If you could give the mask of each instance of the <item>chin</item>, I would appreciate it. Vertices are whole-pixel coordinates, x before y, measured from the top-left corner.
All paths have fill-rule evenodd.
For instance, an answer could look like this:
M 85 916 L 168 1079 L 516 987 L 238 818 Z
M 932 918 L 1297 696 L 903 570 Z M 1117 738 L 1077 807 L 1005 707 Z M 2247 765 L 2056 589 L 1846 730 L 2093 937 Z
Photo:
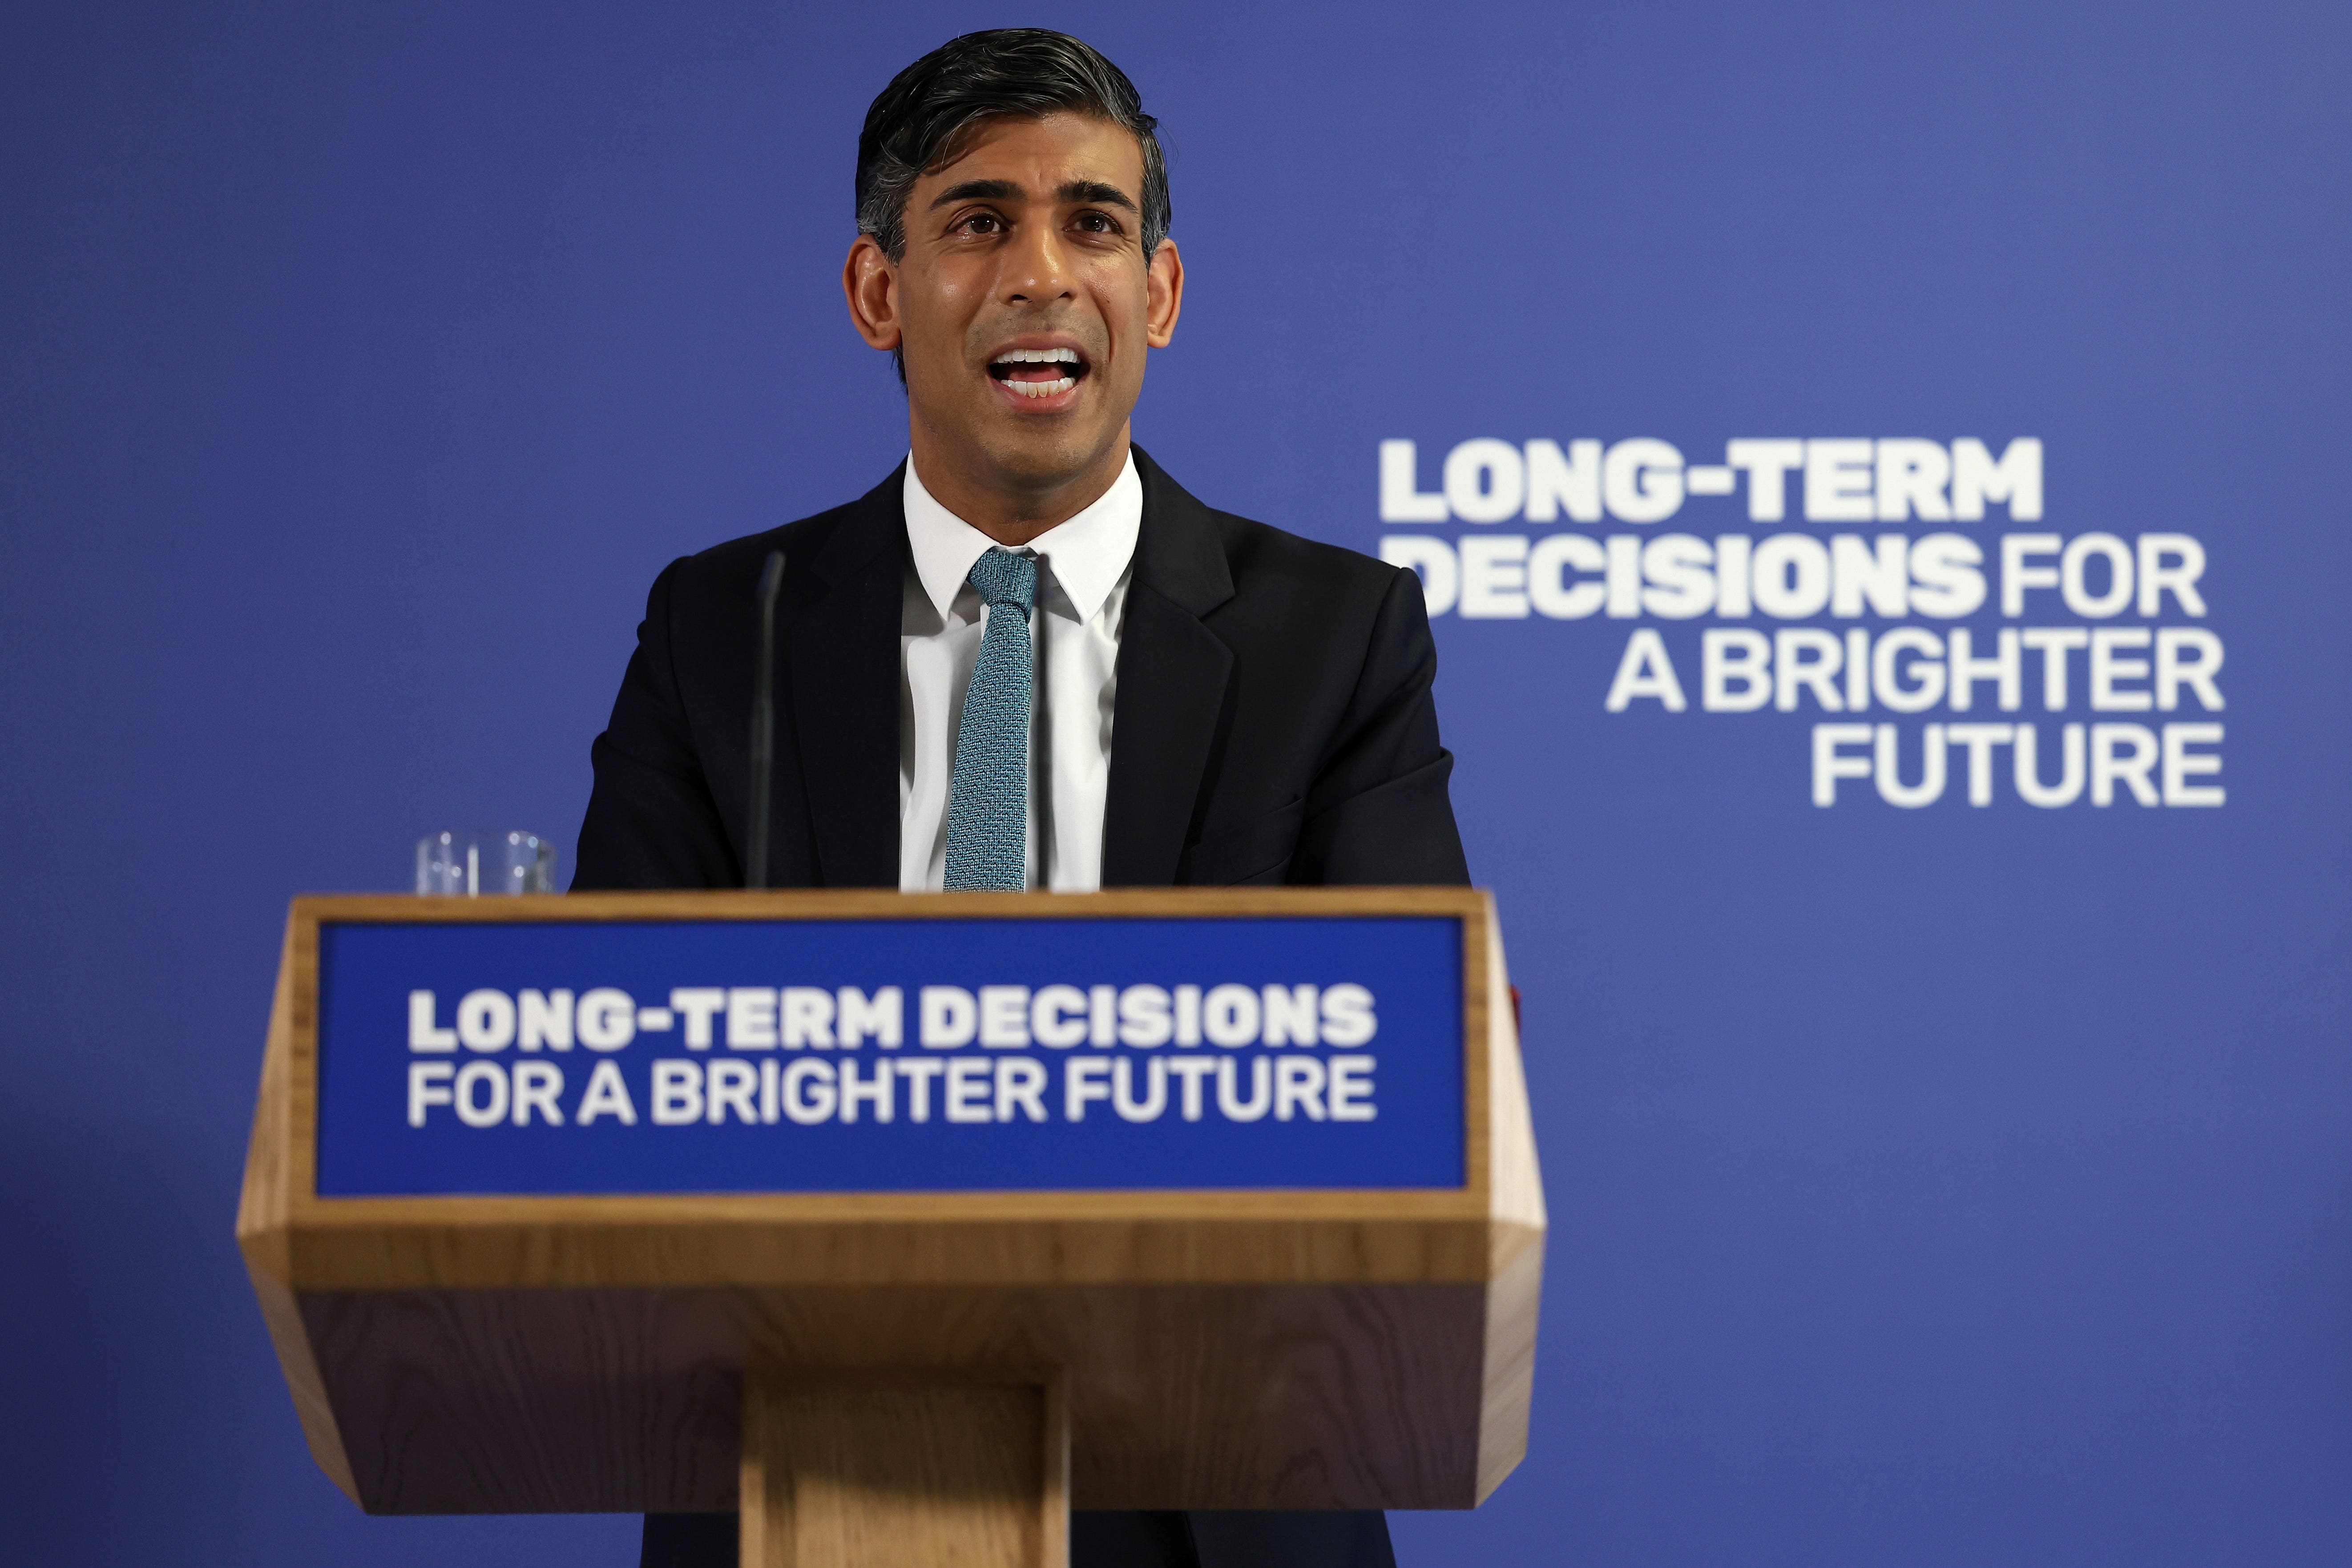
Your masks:
M 1023 489 L 1049 489 L 1084 471 L 1116 439 L 1115 431 L 1107 441 L 1096 428 L 1078 430 L 1060 421 L 1021 421 L 1033 428 L 991 431 L 982 444 L 986 458 L 1000 473 Z

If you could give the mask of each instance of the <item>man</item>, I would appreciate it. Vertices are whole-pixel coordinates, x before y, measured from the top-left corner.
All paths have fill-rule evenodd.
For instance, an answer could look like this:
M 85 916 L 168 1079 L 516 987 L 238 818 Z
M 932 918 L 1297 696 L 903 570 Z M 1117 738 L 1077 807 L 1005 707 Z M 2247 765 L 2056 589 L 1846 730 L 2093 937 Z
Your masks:
M 1435 654 L 1414 574 L 1204 507 L 1129 442 L 1148 351 L 1171 342 L 1184 290 L 1160 144 L 1129 79 L 1093 48 L 1058 33 L 1012 28 L 959 37 L 901 72 L 870 108 L 858 145 L 856 237 L 842 279 L 852 323 L 871 346 L 896 354 L 909 405 L 910 460 L 860 500 L 672 563 L 657 579 L 608 729 L 593 745 L 595 786 L 580 837 L 576 889 L 741 886 L 759 577 L 772 550 L 789 561 L 780 600 L 769 886 L 1092 889 L 1111 885 L 1466 882 L 1431 694 Z M 1393 1563 L 1381 1514 L 1076 1514 L 1074 1568 L 1380 1568 Z M 731 1563 L 733 1516 L 650 1516 L 645 1564 Z

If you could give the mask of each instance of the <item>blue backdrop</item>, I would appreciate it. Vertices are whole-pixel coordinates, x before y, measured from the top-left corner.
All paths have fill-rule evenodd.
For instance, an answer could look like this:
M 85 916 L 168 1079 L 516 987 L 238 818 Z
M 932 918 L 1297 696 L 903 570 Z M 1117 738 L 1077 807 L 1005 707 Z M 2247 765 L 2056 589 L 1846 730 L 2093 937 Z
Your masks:
M 310 1466 L 228 1234 L 284 901 L 291 891 L 402 887 L 416 834 L 483 823 L 571 835 L 647 582 L 670 556 L 833 504 L 872 485 L 905 447 L 901 395 L 838 302 L 856 124 L 892 71 L 955 31 L 1016 19 L 1072 27 L 1120 60 L 1166 125 L 1191 308 L 1144 392 L 1139 437 L 1211 502 L 1370 552 L 1380 548 L 1378 443 L 1414 440 L 1423 491 L 1460 441 L 1658 437 L 1706 465 L 1735 437 L 2041 439 L 2047 514 L 1955 531 L 2194 535 L 2229 707 L 2117 720 L 2227 721 L 2222 808 L 2027 807 L 2011 793 L 1900 811 L 1855 781 L 1825 810 L 1807 797 L 1812 711 L 1705 711 L 1692 623 L 1442 617 L 1440 698 L 1475 874 L 1498 890 L 1518 980 L 1554 1227 L 1530 1458 L 1483 1511 L 1398 1518 L 1407 1563 L 2336 1565 L 2352 1559 L 2352 1087 L 2347 1034 L 2343 434 L 2352 409 L 2352 15 L 2339 5 L 1387 6 L 865 7 L 152 5 L 19 0 L 0 16 L 0 663 L 5 666 L 5 1093 L 0 1093 L 0 1557 L 56 1563 L 624 1563 L 635 1525 L 620 1519 L 366 1520 Z M 1669 522 L 1507 522 L 1516 534 L 1835 531 L 1695 498 Z M 1689 699 L 1603 707 L 1631 632 L 1658 627 Z M 1899 720 L 1906 779 L 1915 772 L 1937 710 Z

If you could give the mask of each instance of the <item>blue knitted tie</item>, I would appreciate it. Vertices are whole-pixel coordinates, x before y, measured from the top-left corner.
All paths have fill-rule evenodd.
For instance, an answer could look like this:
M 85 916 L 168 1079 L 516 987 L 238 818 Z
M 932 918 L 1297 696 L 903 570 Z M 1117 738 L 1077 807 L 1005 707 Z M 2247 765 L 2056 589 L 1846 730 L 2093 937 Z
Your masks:
M 953 763 L 943 886 L 946 889 L 1023 889 L 1026 887 L 1029 761 L 1034 662 L 1029 617 L 1035 592 L 1035 561 L 993 546 L 976 560 L 966 579 L 989 607 L 982 644 L 964 700 Z

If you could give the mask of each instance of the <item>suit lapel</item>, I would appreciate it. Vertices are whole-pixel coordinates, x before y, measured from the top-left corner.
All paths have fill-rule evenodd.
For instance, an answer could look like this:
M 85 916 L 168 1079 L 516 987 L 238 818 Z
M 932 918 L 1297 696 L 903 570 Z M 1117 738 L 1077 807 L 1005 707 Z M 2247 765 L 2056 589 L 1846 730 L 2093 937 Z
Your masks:
M 1202 623 L 1202 617 L 1233 595 L 1231 575 L 1212 512 L 1177 485 L 1139 447 L 1133 450 L 1144 491 L 1143 516 L 1118 654 L 1101 878 L 1104 886 L 1165 886 L 1172 883 L 1190 833 L 1234 668 L 1233 651 Z
M 896 887 L 898 881 L 899 790 L 899 636 L 908 556 L 900 473 L 855 504 L 807 567 L 819 595 L 794 618 L 789 642 L 793 723 L 822 886 Z

